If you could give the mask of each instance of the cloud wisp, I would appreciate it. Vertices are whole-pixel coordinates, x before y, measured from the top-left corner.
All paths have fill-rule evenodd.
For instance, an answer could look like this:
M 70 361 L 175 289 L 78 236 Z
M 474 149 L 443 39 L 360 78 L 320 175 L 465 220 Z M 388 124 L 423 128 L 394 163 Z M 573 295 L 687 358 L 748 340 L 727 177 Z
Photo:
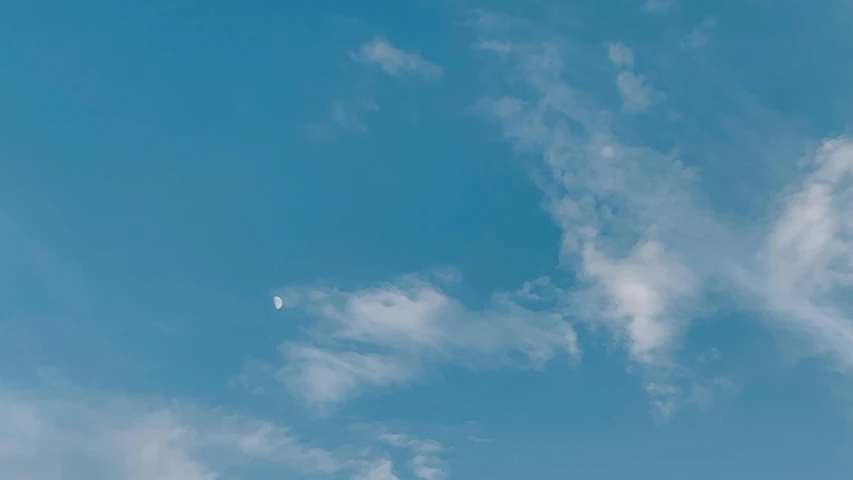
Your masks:
M 423 480 L 442 480 L 448 477 L 448 466 L 439 456 L 445 449 L 444 445 L 434 440 L 424 440 L 407 434 L 384 432 L 378 435 L 380 441 L 393 448 L 404 451 L 411 457 L 407 463 L 408 467 L 417 478 Z
M 635 61 L 633 50 L 627 46 L 621 43 L 608 43 L 607 45 L 609 60 L 616 66 L 629 68 L 633 67 Z
M 843 370 L 853 371 L 853 304 L 848 295 L 853 282 L 853 140 L 846 138 L 825 141 L 810 160 L 810 172 L 780 200 L 781 208 L 770 226 L 751 267 L 738 269 L 738 277 L 744 288 L 763 299 L 768 321 L 807 339 L 812 350 L 830 355 Z
M 368 386 L 381 387 L 411 382 L 430 364 L 455 363 L 475 367 L 487 367 L 516 364 L 510 352 L 522 354 L 527 360 L 522 366 L 536 369 L 561 352 L 576 358 L 579 354 L 575 332 L 562 316 L 538 301 L 531 301 L 522 291 L 494 296 L 482 311 L 472 311 L 442 290 L 442 280 L 447 276 L 407 275 L 392 282 L 355 291 L 343 291 L 326 287 L 301 287 L 286 289 L 280 293 L 290 308 L 300 310 L 314 320 L 310 342 L 286 342 L 280 346 L 285 362 L 277 375 L 294 395 L 314 404 L 331 406 L 342 403 Z
M 213 409 L 205 409 L 191 404 L 118 396 L 87 399 L 37 396 L 30 393 L 1 389 L 0 394 L 0 478 L 57 478 L 62 477 L 128 480 L 156 479 L 171 480 L 215 480 L 225 471 L 247 464 L 263 465 L 294 474 L 331 474 L 347 470 L 349 461 L 334 452 L 304 444 L 289 428 Z
M 383 37 L 376 37 L 370 42 L 361 45 L 358 51 L 350 53 L 350 57 L 354 60 L 363 63 L 376 65 L 384 72 L 394 77 L 411 76 L 427 81 L 438 81 L 444 76 L 444 68 L 425 59 L 420 53 L 404 51 L 396 47 Z
M 643 6 L 643 9 L 650 13 L 659 14 L 665 14 L 670 12 L 676 8 L 678 3 L 677 0 L 646 0 Z
M 353 436 L 351 429 L 344 428 L 334 448 L 320 447 L 300 436 L 291 427 L 262 420 L 220 407 L 207 407 L 192 402 L 64 388 L 35 391 L 12 389 L 0 384 L 0 478 L 85 478 L 95 480 L 217 480 L 227 478 L 254 478 L 263 472 L 264 478 L 279 475 L 302 478 L 344 478 L 370 480 L 397 479 L 397 458 L 414 477 L 425 480 L 445 479 L 448 466 L 439 456 L 446 449 L 439 441 L 422 439 L 407 433 L 393 432 L 379 423 Z
M 634 67 L 635 58 L 633 50 L 622 43 L 607 43 L 608 57 L 613 65 L 623 69 L 617 76 L 616 85 L 623 102 L 622 111 L 628 113 L 638 113 L 646 110 L 652 105 L 656 93 L 643 76 L 635 74 L 630 70 Z
M 389 459 L 383 458 L 363 466 L 360 472 L 352 476 L 352 480 L 399 480 L 399 478 L 394 472 L 393 462 Z
M 617 88 L 623 100 L 623 111 L 630 113 L 642 112 L 650 107 L 653 101 L 654 91 L 647 83 L 644 77 L 629 71 L 621 71 L 617 77 Z

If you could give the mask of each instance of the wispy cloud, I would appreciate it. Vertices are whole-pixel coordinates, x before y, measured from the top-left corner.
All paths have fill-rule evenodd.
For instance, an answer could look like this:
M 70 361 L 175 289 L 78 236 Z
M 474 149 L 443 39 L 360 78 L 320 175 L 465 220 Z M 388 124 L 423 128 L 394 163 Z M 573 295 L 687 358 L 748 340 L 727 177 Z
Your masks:
M 409 463 L 411 469 L 418 478 L 424 480 L 441 480 L 447 477 L 443 465 L 436 457 L 434 457 L 423 455 L 416 455 Z
M 673 10 L 677 5 L 677 0 L 646 0 L 643 7 L 645 10 L 652 13 L 661 14 L 667 13 Z
M 326 287 L 303 287 L 287 289 L 280 293 L 293 308 L 301 309 L 316 318 L 311 343 L 284 343 L 281 348 L 286 361 L 278 375 L 293 394 L 320 405 L 341 403 L 367 386 L 379 387 L 408 382 L 415 378 L 426 364 L 452 362 L 473 366 L 513 365 L 509 352 L 516 352 L 526 356 L 528 368 L 538 368 L 561 351 L 575 357 L 579 355 L 575 332 L 569 324 L 544 301 L 532 300 L 524 291 L 495 295 L 489 305 L 481 311 L 472 311 L 443 291 L 440 282 L 448 277 L 443 272 L 441 276 L 409 275 L 392 282 L 357 291 L 343 291 Z M 549 285 L 542 285 L 541 289 L 554 289 Z
M 762 310 L 770 325 L 789 329 L 815 351 L 831 355 L 843 369 L 853 369 L 853 303 L 845 294 L 853 284 L 853 143 L 847 138 L 825 141 L 812 160 L 810 172 L 783 197 L 771 225 L 757 224 L 747 227 L 727 222 L 713 211 L 698 191 L 697 174 L 682 164 L 676 154 L 637 144 L 636 137 L 625 138 L 626 126 L 595 92 L 576 88 L 560 59 L 560 42 L 513 41 L 505 27 L 481 27 L 478 44 L 501 44 L 500 59 L 527 88 L 526 94 L 487 99 L 480 103 L 520 153 L 537 156 L 541 161 L 530 173 L 545 196 L 545 205 L 564 235 L 560 263 L 574 273 L 581 287 L 569 292 L 566 310 L 595 324 L 603 324 L 624 344 L 629 357 L 643 368 L 646 389 L 659 412 L 665 416 L 675 410 L 679 399 L 705 404 L 714 392 L 734 391 L 733 383 L 723 377 L 702 381 L 676 362 L 676 353 L 693 316 L 702 312 L 703 299 L 708 291 L 723 292 Z M 624 100 L 623 113 L 653 108 L 653 94 L 642 78 L 625 69 L 617 80 Z M 611 63 L 626 67 L 631 64 L 620 47 L 607 49 Z M 693 46 L 701 46 L 706 39 L 694 36 Z M 699 26 L 707 30 L 714 25 L 708 20 Z M 753 149 L 749 153 L 762 154 L 768 150 Z M 755 110 L 750 102 L 743 109 Z
M 623 101 L 622 110 L 627 113 L 636 113 L 644 111 L 652 105 L 656 93 L 643 76 L 635 74 L 631 70 L 634 65 L 635 57 L 632 49 L 621 43 L 607 43 L 608 57 L 613 65 L 624 69 L 617 75 L 616 84 L 619 93 Z
M 358 51 L 350 54 L 351 58 L 359 62 L 378 65 L 386 73 L 396 77 L 408 75 L 420 78 L 429 81 L 436 81 L 442 78 L 444 72 L 444 68 L 425 59 L 419 52 L 408 52 L 398 49 L 383 37 L 376 37 L 370 42 L 363 44 Z
M 361 389 L 367 386 L 380 387 L 408 382 L 418 371 L 417 367 L 387 355 L 364 354 L 353 351 L 339 351 L 298 344 L 284 344 L 281 349 L 285 358 L 285 365 L 279 370 L 277 377 L 288 385 L 290 390 L 297 395 L 323 405 L 340 403 Z
M 0 478 L 57 478 L 62 477 L 127 480 L 154 478 L 168 480 L 214 480 L 225 470 L 248 462 L 269 465 L 297 474 L 329 474 L 344 470 L 347 464 L 332 452 L 304 444 L 288 428 L 211 409 L 204 409 L 189 404 L 116 396 L 106 397 L 93 402 L 41 396 L 4 389 L 0 391 Z
M 634 61 L 634 54 L 631 48 L 621 43 L 608 43 L 607 46 L 609 58 L 614 65 L 618 67 L 626 67 L 630 68 L 633 67 Z
M 623 100 L 623 111 L 632 113 L 637 112 L 642 112 L 651 106 L 653 101 L 654 91 L 646 82 L 643 76 L 635 74 L 629 71 L 623 71 L 618 74 L 616 83 L 619 92 Z
M 389 459 L 380 459 L 363 467 L 362 471 L 352 476 L 352 480 L 399 480 L 399 477 L 395 475 L 394 471 L 393 462 Z
M 610 318 L 619 323 L 623 323 L 630 354 L 635 360 L 649 364 L 657 364 L 663 359 L 657 357 L 670 346 L 679 333 L 679 319 L 667 318 L 669 308 L 676 299 L 686 300 L 697 291 L 692 272 L 664 249 L 659 241 L 651 239 L 639 242 L 628 257 L 623 259 L 612 259 L 602 255 L 591 241 L 585 245 L 582 257 L 584 271 L 601 286 L 603 292 L 610 300 L 609 308 L 603 312 L 605 318 Z
M 432 440 L 426 440 L 402 433 L 392 433 L 387 431 L 383 431 L 378 435 L 378 439 L 388 445 L 398 448 L 403 448 L 410 449 L 419 453 L 435 453 L 444 450 L 444 446 L 439 442 Z
M 683 394 L 675 379 L 687 374 L 673 363 L 673 355 L 700 301 L 703 282 L 719 268 L 693 255 L 703 248 L 717 249 L 720 240 L 731 234 L 709 211 L 693 202 L 691 191 L 697 175 L 672 155 L 628 143 L 615 134 L 613 113 L 590 92 L 574 87 L 567 78 L 558 43 L 510 42 L 504 29 L 481 29 L 480 43 L 493 40 L 513 46 L 503 49 L 502 60 L 527 85 L 530 98 L 508 97 L 483 100 L 479 105 L 501 125 L 504 134 L 521 153 L 537 155 L 543 162 L 531 173 L 545 195 L 545 206 L 563 232 L 561 264 L 573 271 L 584 287 L 568 294 L 567 311 L 594 324 L 605 324 L 616 338 L 624 340 L 630 358 L 643 367 L 649 394 L 663 416 L 672 412 L 675 398 Z M 642 78 L 623 70 L 618 80 L 626 114 L 651 107 L 653 94 Z M 617 48 L 614 52 L 618 64 L 629 64 L 625 51 Z
M 411 456 L 408 465 L 417 478 L 424 480 L 441 480 L 447 477 L 447 465 L 438 455 L 446 449 L 442 444 L 434 440 L 425 440 L 406 434 L 385 432 L 379 433 L 379 440 L 390 446 L 407 451 Z
M 853 370 L 853 305 L 848 294 L 853 282 L 853 141 L 847 137 L 824 142 L 811 161 L 811 172 L 781 200 L 782 208 L 772 225 L 757 255 L 758 265 L 750 271 L 741 270 L 740 278 L 747 287 L 765 299 L 771 321 L 808 339 L 814 350 L 831 355 L 844 370 Z
M 33 391 L 15 390 L 0 384 L 0 478 L 85 478 L 95 480 L 214 480 L 239 477 L 244 471 L 266 471 L 295 478 L 350 478 L 356 480 L 392 480 L 398 478 L 392 458 L 401 455 L 412 474 L 424 480 L 438 480 L 445 477 L 448 465 L 439 457 L 446 449 L 439 441 L 422 439 L 410 434 L 391 431 L 383 426 L 343 426 L 334 448 L 324 448 L 298 434 L 292 427 L 263 420 L 221 407 L 208 407 L 193 402 L 83 390 L 63 381 L 63 387 Z

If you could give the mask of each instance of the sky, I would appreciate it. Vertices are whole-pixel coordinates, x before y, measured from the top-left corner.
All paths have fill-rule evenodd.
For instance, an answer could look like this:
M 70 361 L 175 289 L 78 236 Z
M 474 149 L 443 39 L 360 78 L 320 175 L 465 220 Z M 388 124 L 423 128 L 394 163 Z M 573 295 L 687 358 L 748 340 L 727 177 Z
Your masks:
M 38 0 L 0 6 L 0 401 L 0 478 L 16 480 L 263 480 L 267 479 L 426 480 L 602 479 L 671 480 L 849 479 L 853 473 L 853 40 L 853 4 L 848 0 L 573 0 L 461 0 L 257 2 L 158 0 L 143 2 L 66 2 Z

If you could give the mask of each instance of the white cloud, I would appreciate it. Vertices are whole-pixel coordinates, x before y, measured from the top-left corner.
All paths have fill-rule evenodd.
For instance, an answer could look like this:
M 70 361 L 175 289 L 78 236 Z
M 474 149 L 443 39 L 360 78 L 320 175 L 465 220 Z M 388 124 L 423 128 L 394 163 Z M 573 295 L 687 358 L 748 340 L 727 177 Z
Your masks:
M 644 5 L 644 9 L 649 12 L 654 13 L 660 14 L 667 13 L 673 10 L 677 5 L 677 0 L 646 0 Z
M 409 275 L 394 282 L 350 292 L 318 287 L 304 287 L 285 290 L 281 297 L 299 300 L 291 304 L 315 317 L 318 321 L 312 330 L 313 344 L 288 343 L 282 346 L 286 361 L 279 375 L 293 394 L 320 405 L 340 403 L 367 386 L 377 387 L 407 382 L 415 378 L 424 364 L 454 362 L 475 366 L 506 365 L 514 363 L 508 353 L 517 352 L 527 357 L 527 367 L 538 368 L 561 351 L 576 357 L 579 351 L 574 330 L 560 315 L 546 308 L 525 308 L 522 303 L 531 301 L 525 292 L 496 295 L 482 311 L 474 312 L 446 294 L 425 276 Z
M 597 251 L 593 243 L 587 243 L 583 253 L 583 266 L 586 273 L 595 279 L 609 300 L 612 310 L 604 312 L 606 317 L 615 321 L 618 329 L 624 329 L 630 354 L 635 360 L 650 364 L 658 363 L 660 354 L 671 346 L 678 333 L 679 319 L 666 316 L 674 299 L 685 300 L 696 292 L 695 282 L 690 271 L 682 264 L 664 252 L 662 244 L 654 240 L 647 240 L 637 245 L 629 258 L 622 260 L 614 260 L 606 257 Z
M 407 434 L 382 432 L 378 436 L 379 440 L 387 444 L 396 448 L 405 448 L 424 453 L 434 453 L 444 450 L 444 446 L 435 440 L 424 440 Z
M 446 478 L 446 474 L 440 461 L 434 457 L 431 457 L 423 455 L 417 455 L 412 458 L 409 464 L 411 469 L 419 479 L 428 480 L 441 480 Z
M 361 472 L 351 477 L 354 480 L 400 480 L 394 473 L 393 464 L 391 460 L 387 459 L 381 459 L 365 466 Z
M 144 400 L 128 397 L 110 397 L 89 401 L 39 397 L 2 388 L 0 392 L 0 477 L 33 479 L 74 478 L 125 480 L 215 480 L 226 469 L 249 462 L 270 465 L 298 474 L 329 474 L 343 470 L 344 464 L 331 452 L 302 444 L 288 429 L 268 423 L 178 403 Z
M 848 293 L 853 285 L 853 141 L 847 138 L 825 141 L 814 157 L 811 172 L 783 202 L 783 209 L 774 222 L 759 252 L 759 265 L 749 272 L 741 270 L 739 278 L 751 291 L 756 292 L 766 300 L 770 320 L 809 339 L 812 349 L 831 355 L 843 369 L 853 370 L 853 306 Z
M 617 76 L 616 83 L 618 91 L 623 101 L 622 110 L 627 113 L 634 113 L 641 112 L 649 108 L 654 100 L 655 92 L 647 83 L 643 76 L 637 75 L 630 70 L 633 66 L 635 60 L 633 50 L 621 43 L 607 43 L 608 56 L 612 64 L 627 69 L 620 72 Z M 603 147 L 606 149 L 611 147 Z
M 643 366 L 646 391 L 657 414 L 664 418 L 670 417 L 677 408 L 676 401 L 684 395 L 678 382 L 695 382 L 691 375 L 672 363 L 683 334 L 689 324 L 691 309 L 700 292 L 696 275 L 677 255 L 666 251 L 659 241 L 648 238 L 640 241 L 626 258 L 612 259 L 597 250 L 593 240 L 584 246 L 581 264 L 582 271 L 595 282 L 582 296 L 597 298 L 595 310 L 586 313 L 587 318 L 597 317 L 595 321 L 605 323 L 615 336 L 626 345 L 629 358 Z
M 512 78 L 520 78 L 528 88 L 529 99 L 506 97 L 481 101 L 480 107 L 498 121 L 506 138 L 514 143 L 518 151 L 542 159 L 532 173 L 545 198 L 544 205 L 563 233 L 560 264 L 574 272 L 580 281 L 577 289 L 567 295 L 566 312 L 594 324 L 603 324 L 624 344 L 630 358 L 642 367 L 647 390 L 659 412 L 666 417 L 675 409 L 675 399 L 685 394 L 678 383 L 689 381 L 692 375 L 674 363 L 674 356 L 692 316 L 700 306 L 703 283 L 735 259 L 730 256 L 714 257 L 733 236 L 729 228 L 719 222 L 714 215 L 694 202 L 691 192 L 697 176 L 673 155 L 628 143 L 615 135 L 613 114 L 591 93 L 572 86 L 557 44 L 513 43 L 500 57 L 511 68 Z M 619 86 L 625 100 L 624 110 L 629 113 L 649 107 L 654 94 L 641 78 L 627 71 L 620 73 Z M 506 43 L 505 30 L 481 30 L 481 42 L 497 38 Z
M 772 224 L 737 225 L 726 222 L 698 200 L 703 196 L 694 192 L 697 176 L 672 154 L 634 145 L 616 135 L 616 124 L 623 136 L 626 126 L 596 99 L 596 93 L 575 88 L 555 44 L 507 42 L 507 28 L 482 28 L 479 43 L 500 42 L 500 59 L 509 65 L 512 79 L 521 79 L 528 89 L 526 98 L 506 97 L 481 101 L 480 107 L 495 119 L 520 153 L 534 155 L 541 160 L 532 173 L 545 198 L 545 206 L 563 232 L 561 264 L 579 276 L 581 288 L 569 294 L 566 310 L 593 323 L 603 323 L 625 346 L 630 359 L 642 367 L 647 390 L 660 414 L 670 415 L 680 399 L 705 404 L 713 391 L 733 391 L 727 380 L 704 382 L 677 364 L 675 356 L 692 316 L 701 311 L 704 294 L 713 288 L 762 311 L 770 324 L 792 332 L 815 352 L 827 354 L 844 370 L 853 370 L 853 302 L 848 294 L 853 283 L 853 140 L 846 138 L 826 141 L 814 157 L 809 174 L 784 197 Z M 626 113 L 648 107 L 654 95 L 640 78 L 626 71 L 619 75 Z M 746 147 L 750 154 L 765 154 L 770 149 L 754 148 L 765 137 L 755 136 Z M 692 47 L 702 46 L 707 40 L 694 35 Z M 698 28 L 713 29 L 713 20 L 706 20 Z M 744 111 L 749 116 L 757 107 L 747 102 Z M 758 120 L 774 119 L 773 115 L 763 115 Z
M 406 463 L 415 475 L 428 480 L 443 479 L 448 466 L 437 456 L 446 450 L 440 442 L 402 433 L 394 433 L 381 426 L 369 428 L 368 435 L 349 436 L 351 429 L 343 428 L 335 449 L 320 448 L 305 440 L 288 427 L 248 417 L 221 407 L 212 408 L 181 401 L 103 393 L 67 387 L 36 392 L 9 389 L 0 385 L 0 478 L 38 480 L 61 478 L 84 478 L 94 480 L 218 480 L 257 477 L 241 475 L 251 472 L 264 472 L 289 478 L 351 478 L 355 480 L 397 480 L 389 451 L 402 451 L 410 458 Z
M 395 47 L 382 37 L 376 37 L 370 42 L 363 44 L 358 51 L 350 54 L 351 58 L 359 62 L 376 64 L 386 73 L 393 76 L 411 75 L 429 81 L 440 80 L 444 73 L 444 68 L 424 59 L 420 53 L 414 52 L 406 52 Z
M 405 365 L 394 357 L 359 353 L 348 351 L 341 352 L 319 348 L 308 345 L 286 344 L 281 347 L 287 361 L 279 371 L 277 377 L 285 383 L 291 391 L 302 397 L 321 404 L 334 404 L 342 402 L 366 386 L 378 387 L 407 382 L 416 373 L 416 369 Z
M 646 82 L 643 76 L 627 71 L 621 71 L 617 77 L 617 87 L 623 102 L 623 111 L 631 113 L 644 111 L 651 106 L 653 99 L 654 91 Z
M 425 440 L 406 434 L 383 432 L 378 435 L 379 440 L 388 445 L 400 449 L 404 449 L 409 451 L 413 455 L 409 461 L 408 466 L 419 479 L 428 480 L 441 480 L 447 477 L 447 464 L 437 455 L 445 450 L 444 446 L 439 442 L 432 440 Z
M 618 67 L 632 67 L 634 63 L 634 52 L 628 47 L 621 43 L 607 43 L 608 55 L 611 62 Z

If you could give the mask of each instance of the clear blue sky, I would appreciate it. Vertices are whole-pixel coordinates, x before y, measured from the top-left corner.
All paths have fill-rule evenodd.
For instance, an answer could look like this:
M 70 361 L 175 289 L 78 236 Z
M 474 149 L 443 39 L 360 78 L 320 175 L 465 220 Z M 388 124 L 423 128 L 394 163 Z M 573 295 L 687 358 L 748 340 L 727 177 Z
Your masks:
M 561 478 L 678 480 L 847 479 L 853 476 L 853 140 L 848 135 L 853 119 L 853 4 L 845 0 L 768 2 L 759 0 L 395 1 L 242 2 L 175 0 L 70 3 L 42 0 L 0 6 L 0 463 L 0 477 L 12 479 L 170 480 L 297 479 L 403 480 Z

